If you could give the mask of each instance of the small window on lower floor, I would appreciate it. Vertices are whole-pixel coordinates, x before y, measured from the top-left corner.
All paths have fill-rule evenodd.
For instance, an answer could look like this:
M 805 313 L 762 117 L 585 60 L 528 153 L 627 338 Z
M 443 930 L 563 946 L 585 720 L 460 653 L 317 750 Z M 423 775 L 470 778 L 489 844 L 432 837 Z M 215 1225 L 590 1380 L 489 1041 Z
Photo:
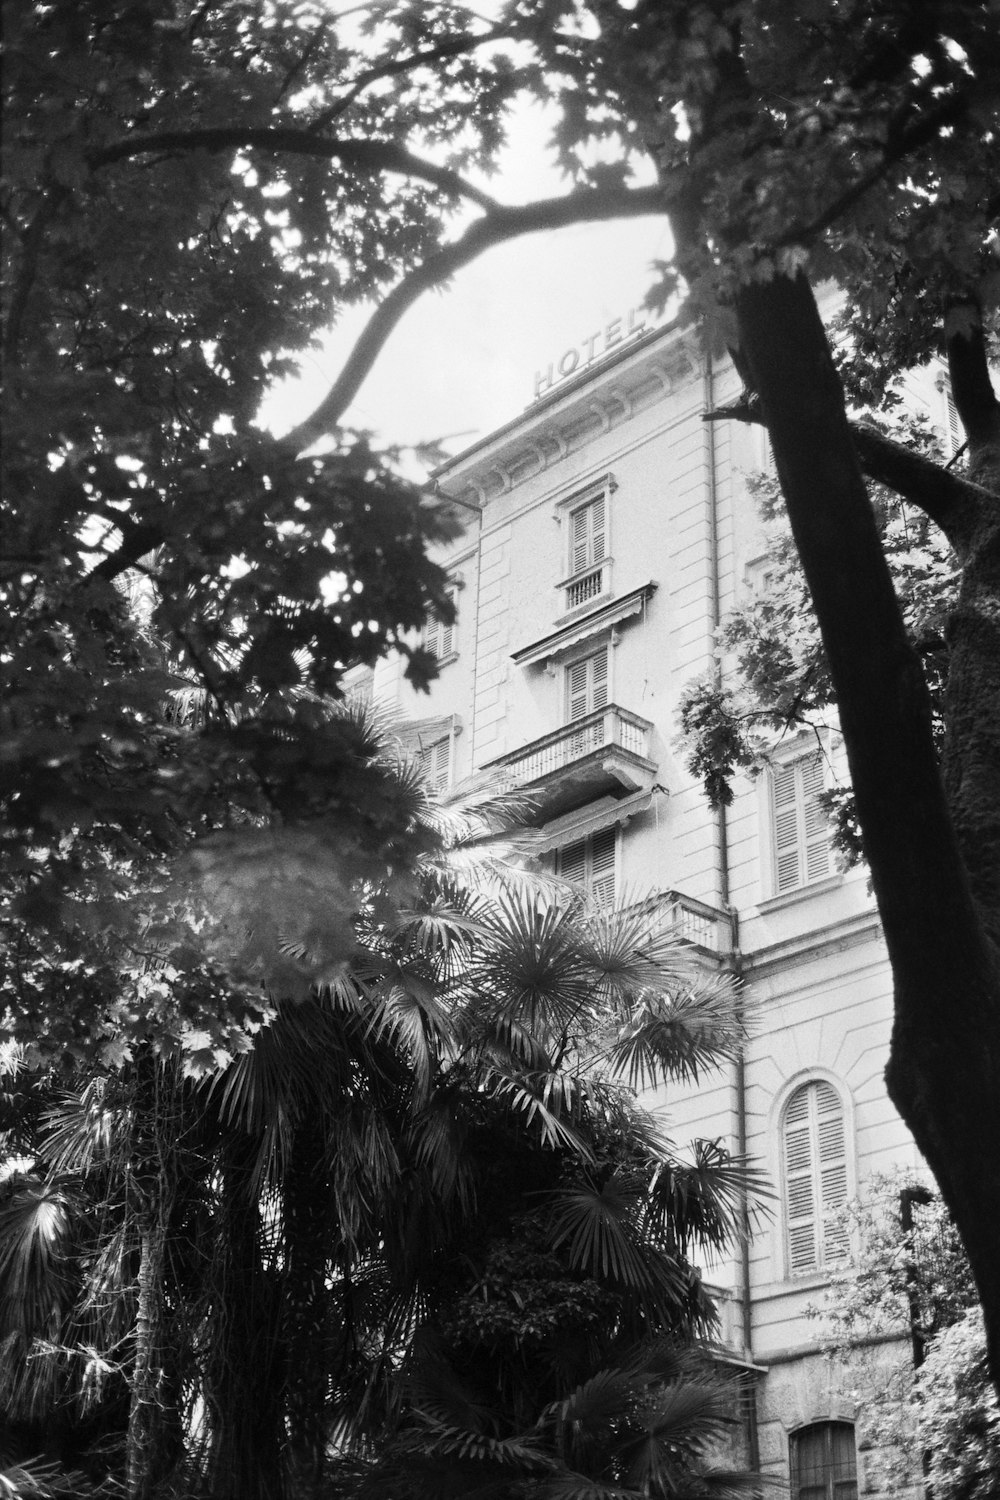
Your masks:
M 580 886 L 595 907 L 609 911 L 615 904 L 617 828 L 609 828 L 596 833 L 576 843 L 566 846 L 558 852 L 556 862 L 557 873 L 564 881 Z
M 790 1434 L 791 1500 L 858 1500 L 857 1468 L 854 1426 L 851 1422 L 834 1421 L 813 1424 Z

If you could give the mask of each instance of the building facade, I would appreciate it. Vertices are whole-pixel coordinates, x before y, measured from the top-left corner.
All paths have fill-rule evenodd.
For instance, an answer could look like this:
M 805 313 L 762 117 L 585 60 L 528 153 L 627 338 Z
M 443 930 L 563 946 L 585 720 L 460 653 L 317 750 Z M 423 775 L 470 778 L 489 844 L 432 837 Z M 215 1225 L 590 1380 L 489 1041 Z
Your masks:
M 468 529 L 446 558 L 458 612 L 453 626 L 430 622 L 424 638 L 441 666 L 429 697 L 412 692 L 395 661 L 378 665 L 373 692 L 415 722 L 420 754 L 435 785 L 445 794 L 485 770 L 534 794 L 543 853 L 563 878 L 581 883 L 600 906 L 648 900 L 704 963 L 741 972 L 752 1020 L 742 1064 L 659 1102 L 674 1141 L 720 1136 L 767 1168 L 776 1195 L 773 1216 L 743 1253 L 704 1272 L 720 1293 L 725 1349 L 755 1390 L 742 1457 L 790 1483 L 796 1500 L 844 1500 L 880 1489 L 864 1446 L 855 1373 L 824 1355 L 808 1311 L 850 1249 L 836 1211 L 879 1173 L 920 1160 L 883 1087 L 891 1018 L 891 975 L 864 869 L 837 870 L 817 794 L 847 777 L 838 735 L 792 737 L 777 746 L 769 773 L 740 783 L 725 815 L 712 812 L 677 748 L 677 705 L 684 686 L 713 666 L 718 621 L 751 590 L 767 587 L 763 537 L 745 476 L 769 463 L 763 430 L 701 420 L 701 412 L 736 398 L 740 383 L 728 363 L 713 369 L 692 333 L 669 328 L 634 333 L 584 369 L 564 359 L 526 412 L 439 470 L 438 487 L 467 511 Z M 889 1365 L 910 1359 L 903 1335 L 879 1352 Z M 928 404 L 946 417 L 945 395 L 927 382 Z

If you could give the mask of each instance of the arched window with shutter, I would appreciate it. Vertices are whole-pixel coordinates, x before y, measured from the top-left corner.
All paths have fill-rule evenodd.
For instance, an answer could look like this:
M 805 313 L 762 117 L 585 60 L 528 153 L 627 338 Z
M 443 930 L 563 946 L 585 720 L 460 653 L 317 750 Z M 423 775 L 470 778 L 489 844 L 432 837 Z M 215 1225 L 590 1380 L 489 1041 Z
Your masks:
M 782 1117 L 783 1198 L 785 1227 L 786 1266 L 789 1275 L 800 1275 L 844 1263 L 849 1253 L 848 1236 L 842 1213 L 848 1199 L 849 1153 L 846 1115 L 842 1098 L 836 1088 L 824 1079 L 813 1079 L 796 1088 L 787 1102 Z

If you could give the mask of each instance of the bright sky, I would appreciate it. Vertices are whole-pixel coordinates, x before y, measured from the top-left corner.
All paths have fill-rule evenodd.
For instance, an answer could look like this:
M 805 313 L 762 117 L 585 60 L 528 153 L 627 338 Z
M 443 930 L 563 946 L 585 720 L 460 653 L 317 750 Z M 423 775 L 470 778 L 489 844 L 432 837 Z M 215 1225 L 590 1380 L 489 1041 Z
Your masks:
M 384 443 L 413 444 L 450 438 L 445 447 L 455 453 L 518 413 L 532 402 L 535 372 L 641 302 L 652 280 L 650 262 L 669 258 L 673 244 L 664 218 L 644 218 L 533 235 L 491 251 L 460 273 L 446 291 L 427 293 L 404 317 L 344 420 L 346 426 L 373 430 Z M 487 186 L 502 201 L 512 203 L 555 194 L 565 189 L 546 153 L 544 120 L 536 108 L 516 117 L 501 171 Z M 330 335 L 323 349 L 305 358 L 301 380 L 284 386 L 265 407 L 264 419 L 279 429 L 303 418 L 331 384 L 364 321 L 357 309 Z

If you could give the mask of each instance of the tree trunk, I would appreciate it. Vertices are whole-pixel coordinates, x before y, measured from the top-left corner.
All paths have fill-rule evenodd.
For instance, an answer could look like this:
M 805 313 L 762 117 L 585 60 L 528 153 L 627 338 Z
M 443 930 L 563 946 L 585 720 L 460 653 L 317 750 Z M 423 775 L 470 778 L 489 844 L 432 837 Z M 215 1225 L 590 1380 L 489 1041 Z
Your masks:
M 935 757 L 927 693 L 917 659 L 908 642 L 872 515 L 825 332 L 808 283 L 800 276 L 749 284 L 739 294 L 736 307 L 743 354 L 763 407 L 793 533 L 814 602 L 837 696 L 864 842 L 893 970 L 896 1012 L 886 1078 L 889 1093 L 932 1168 L 966 1245 L 984 1308 L 993 1381 L 1000 1387 L 1000 968 L 974 895 L 982 892 L 974 843 L 966 842 L 968 871 Z M 986 664 L 991 647 L 979 626 L 965 628 L 961 606 L 952 631 L 965 632 L 967 659 L 959 668 L 961 701 L 968 706 L 953 734 L 967 745 L 981 721 L 974 700 L 997 667 Z M 978 620 L 984 582 L 995 568 L 995 546 L 966 564 L 962 598 L 974 597 Z M 1000 797 L 996 761 L 978 777 L 976 797 Z
M 284 1301 L 288 1358 L 287 1401 L 290 1457 L 299 1495 L 311 1497 L 319 1496 L 322 1485 L 327 1432 L 327 1399 L 330 1358 L 330 1296 L 327 1285 L 327 1269 L 337 1241 L 323 1129 L 316 1116 L 306 1116 L 296 1126 L 284 1184 L 284 1208 L 286 1253 Z
M 224 1142 L 221 1153 L 216 1257 L 206 1394 L 210 1414 L 211 1444 L 207 1478 L 215 1500 L 284 1500 L 282 1453 L 284 1438 L 283 1413 L 284 1377 L 276 1293 L 273 1278 L 263 1263 L 259 1201 L 251 1178 L 256 1144 L 249 1138 L 235 1134 Z
M 159 1204 L 154 1204 L 143 1217 L 140 1236 L 140 1257 L 137 1281 L 135 1352 L 126 1443 L 126 1493 L 129 1500 L 148 1500 L 155 1479 L 157 1439 L 159 1425 L 159 1356 L 165 1235 Z

